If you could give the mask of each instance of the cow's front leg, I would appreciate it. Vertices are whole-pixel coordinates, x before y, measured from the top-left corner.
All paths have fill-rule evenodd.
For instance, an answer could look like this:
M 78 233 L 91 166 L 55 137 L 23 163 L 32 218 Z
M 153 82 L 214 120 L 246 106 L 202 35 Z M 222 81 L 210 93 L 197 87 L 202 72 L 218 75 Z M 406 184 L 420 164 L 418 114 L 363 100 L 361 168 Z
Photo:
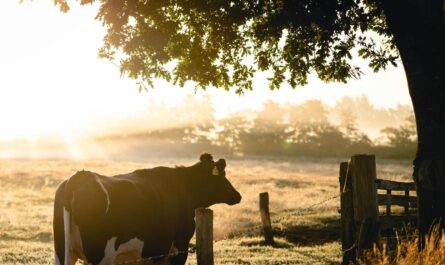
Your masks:
M 171 265 L 184 265 L 186 262 L 188 255 L 188 249 L 189 241 L 185 242 L 178 243 L 180 242 L 175 242 L 174 245 L 178 250 L 179 252 L 177 256 L 173 257 L 171 261 Z
M 175 236 L 174 245 L 174 246 L 178 249 L 179 253 L 178 255 L 172 258 L 171 265 L 184 265 L 186 262 L 188 255 L 188 253 L 189 243 L 194 233 L 195 228 L 195 224 L 193 218 L 190 218 L 192 219 L 183 226 Z
M 154 246 L 149 246 L 145 247 L 145 244 L 142 253 L 142 257 L 140 258 L 145 259 L 150 258 L 153 262 L 153 263 L 157 264 L 162 261 L 169 258 L 168 257 L 170 249 L 171 244 L 170 246 L 168 243 L 163 242 L 159 242 L 158 245 Z M 162 264 L 164 263 L 159 263 Z
M 144 243 L 142 251 L 142 259 L 151 259 L 154 264 L 165 264 L 161 261 L 168 260 L 170 251 L 172 244 L 173 239 L 174 241 L 174 232 L 170 230 L 164 230 L 160 229 L 146 231 L 148 235 L 142 235 L 142 240 Z

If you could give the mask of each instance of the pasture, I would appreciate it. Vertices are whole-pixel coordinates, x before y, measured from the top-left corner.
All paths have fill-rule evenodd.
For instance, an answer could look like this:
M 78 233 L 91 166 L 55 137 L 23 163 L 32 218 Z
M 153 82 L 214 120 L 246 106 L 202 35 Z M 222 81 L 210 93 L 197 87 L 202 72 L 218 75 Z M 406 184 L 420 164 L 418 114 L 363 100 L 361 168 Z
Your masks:
M 341 159 L 281 159 L 277 158 L 251 159 L 229 159 L 226 171 L 229 179 L 243 196 L 242 202 L 234 206 L 218 205 L 212 207 L 215 215 L 214 224 L 214 243 L 215 264 L 338 264 L 341 260 L 340 227 L 338 210 L 340 198 L 335 198 L 312 208 L 308 206 L 328 199 L 339 194 L 338 173 L 338 166 Z M 52 213 L 54 191 L 59 183 L 79 170 L 86 169 L 106 175 L 130 172 L 136 169 L 158 166 L 190 165 L 198 161 L 198 156 L 191 158 L 148 159 L 143 162 L 109 161 L 49 160 L 0 160 L 0 264 L 53 264 Z M 277 243 L 275 247 L 265 246 L 259 232 L 260 216 L 258 210 L 258 193 L 269 191 L 271 216 Z M 377 177 L 386 179 L 410 181 L 411 166 L 409 161 L 395 161 L 377 160 Z M 188 264 L 196 264 L 193 253 L 188 260 Z

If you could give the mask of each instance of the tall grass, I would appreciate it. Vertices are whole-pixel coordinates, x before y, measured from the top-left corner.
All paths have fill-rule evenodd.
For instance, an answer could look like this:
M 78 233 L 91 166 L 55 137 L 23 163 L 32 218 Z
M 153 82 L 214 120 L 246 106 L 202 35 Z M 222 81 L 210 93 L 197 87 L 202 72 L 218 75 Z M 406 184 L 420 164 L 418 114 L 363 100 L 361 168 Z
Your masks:
M 424 247 L 419 250 L 419 236 L 404 237 L 398 238 L 397 247 L 394 251 L 388 251 L 387 245 L 383 243 L 381 248 L 374 246 L 373 250 L 366 252 L 358 264 L 388 265 L 397 264 L 411 264 L 430 265 L 445 264 L 445 236 L 444 231 L 437 226 L 435 226 L 432 230 L 430 235 L 425 237 Z

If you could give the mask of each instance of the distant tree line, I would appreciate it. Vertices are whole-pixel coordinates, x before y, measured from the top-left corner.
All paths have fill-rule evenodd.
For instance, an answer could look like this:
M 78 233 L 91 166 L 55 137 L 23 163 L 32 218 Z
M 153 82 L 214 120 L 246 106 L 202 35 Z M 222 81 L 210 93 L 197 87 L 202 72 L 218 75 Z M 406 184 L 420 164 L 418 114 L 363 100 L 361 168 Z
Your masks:
M 317 100 L 311 100 L 298 104 L 292 104 L 280 105 L 271 101 L 265 103 L 260 111 L 247 110 L 232 114 L 222 119 L 213 118 L 211 103 L 200 103 L 201 108 L 206 110 L 205 115 L 200 114 L 200 108 L 193 108 L 194 104 L 189 104 L 190 108 L 186 110 L 182 107 L 182 113 L 188 113 L 184 116 L 189 118 L 189 122 L 182 121 L 180 126 L 175 128 L 167 128 L 101 138 L 102 142 L 116 143 L 116 139 L 123 143 L 132 151 L 139 149 L 142 156 L 145 152 L 186 154 L 192 152 L 208 151 L 234 155 L 263 156 L 319 156 L 326 157 L 347 156 L 357 153 L 373 153 L 381 157 L 390 158 L 413 158 L 417 142 L 414 116 L 411 109 L 406 106 L 399 106 L 395 109 L 387 109 L 377 108 L 371 105 L 366 97 L 361 97 L 357 99 L 345 98 L 334 107 L 330 107 Z M 378 128 L 379 134 L 374 133 L 379 125 L 384 127 Z M 367 134 L 373 134 L 372 138 Z

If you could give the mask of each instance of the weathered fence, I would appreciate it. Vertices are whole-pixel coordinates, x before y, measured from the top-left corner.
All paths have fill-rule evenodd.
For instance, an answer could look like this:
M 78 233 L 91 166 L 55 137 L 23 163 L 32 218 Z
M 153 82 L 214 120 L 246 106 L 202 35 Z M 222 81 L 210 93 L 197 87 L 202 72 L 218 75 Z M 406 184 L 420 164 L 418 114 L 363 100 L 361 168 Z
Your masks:
M 414 224 L 416 219 L 417 198 L 414 194 L 415 186 L 412 182 L 407 183 L 387 180 L 377 179 L 375 155 L 353 155 L 349 162 L 342 162 L 339 169 L 341 228 L 343 259 L 343 264 L 349 264 L 357 259 L 365 249 L 371 249 L 375 243 L 380 241 L 380 232 L 386 229 L 399 227 L 403 224 L 410 223 Z M 213 212 L 208 209 L 196 209 L 196 233 L 197 261 L 198 265 L 214 265 L 213 248 Z M 259 193 L 259 209 L 262 224 L 258 228 L 262 229 L 266 245 L 274 245 L 274 234 L 269 211 L 269 196 L 267 192 Z M 400 211 L 393 211 L 393 206 L 398 206 Z M 334 199 L 339 196 L 335 196 L 321 203 Z M 319 202 L 307 208 L 312 208 L 321 202 Z M 379 211 L 379 207 L 384 207 L 384 211 Z
M 407 223 L 416 224 L 417 222 L 416 209 L 417 211 L 417 197 L 410 195 L 410 192 L 415 192 L 415 184 L 412 182 L 400 182 L 387 180 L 377 179 L 376 184 L 377 190 L 382 190 L 386 191 L 386 194 L 378 194 L 378 206 L 386 206 L 386 210 L 384 215 L 380 215 L 380 221 L 384 230 L 391 229 L 402 225 Z M 399 206 L 404 208 L 402 213 L 399 212 L 394 214 L 392 210 L 393 205 Z M 395 194 L 392 192 L 403 192 L 403 195 L 399 194 Z
M 340 193 L 340 205 L 342 236 L 343 264 L 350 264 L 350 262 L 354 262 L 364 249 L 368 249 L 372 247 L 374 243 L 378 243 L 381 230 L 396 228 L 408 223 L 415 223 L 415 212 L 417 205 L 417 198 L 409 193 L 416 190 L 413 182 L 408 183 L 377 179 L 375 157 L 374 155 L 356 155 L 351 157 L 350 162 L 341 162 L 339 171 Z M 394 215 L 391 206 L 394 205 L 404 207 L 403 213 Z M 386 206 L 386 211 L 381 215 L 379 211 L 379 206 Z M 378 190 L 385 190 L 387 194 L 379 194 Z M 394 194 L 393 191 L 400 193 L 404 191 L 404 194 Z
M 339 171 L 340 195 L 328 199 L 310 206 L 310 208 L 340 196 L 341 230 L 343 257 L 343 264 L 349 264 L 357 259 L 365 249 L 371 249 L 375 243 L 380 242 L 381 230 L 396 228 L 408 223 L 416 224 L 416 217 L 417 199 L 414 194 L 415 186 L 413 182 L 401 182 L 377 179 L 375 155 L 353 155 L 349 162 L 341 162 Z M 213 212 L 208 209 L 196 209 L 196 233 L 197 261 L 198 265 L 214 265 L 213 248 Z M 262 229 L 266 245 L 274 245 L 273 230 L 269 209 L 269 196 L 267 192 L 259 193 L 259 208 L 262 225 L 258 227 Z M 400 211 L 393 211 L 393 206 L 398 206 Z M 384 207 L 384 211 L 379 211 L 379 207 Z
M 213 211 L 209 209 L 205 208 L 199 208 L 195 210 L 196 228 L 196 249 L 197 265 L 214 265 L 213 242 Z M 273 230 L 270 217 L 269 206 L 269 196 L 268 192 L 264 192 L 259 194 L 259 208 L 261 219 L 262 225 L 260 226 L 264 235 L 266 245 L 274 245 Z

